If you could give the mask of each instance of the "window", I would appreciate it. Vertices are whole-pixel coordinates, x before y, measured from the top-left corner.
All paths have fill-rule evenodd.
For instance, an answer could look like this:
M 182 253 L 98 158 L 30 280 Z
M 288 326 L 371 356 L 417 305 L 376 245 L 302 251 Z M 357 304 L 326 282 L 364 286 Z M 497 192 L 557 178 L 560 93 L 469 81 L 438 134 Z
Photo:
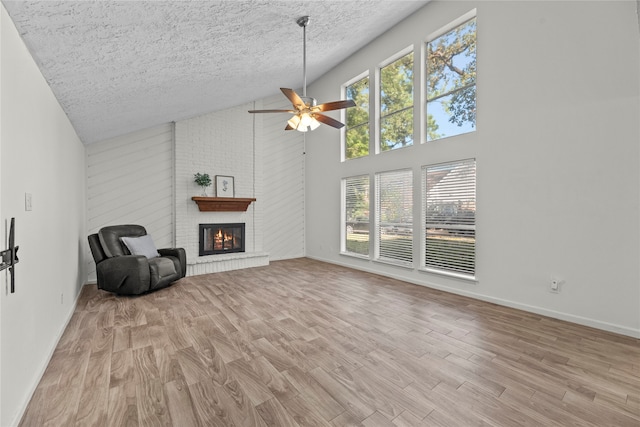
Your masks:
M 461 134 L 474 131 L 476 123 L 476 18 L 467 22 L 427 43 L 427 103 L 426 107 L 427 117 L 427 141 Z
M 343 179 L 343 191 L 345 239 L 343 241 L 343 252 L 353 254 L 369 256 L 369 250 L 369 175 L 362 175 Z
M 369 78 L 368 76 L 346 87 L 346 98 L 352 100 L 356 103 L 356 107 L 346 109 L 345 153 L 345 159 L 352 159 L 369 155 Z
M 426 237 L 425 248 L 425 268 L 473 276 L 475 272 L 475 222 L 476 200 L 476 163 L 474 159 L 466 160 L 423 167 L 423 214 L 425 218 Z
M 400 170 L 376 174 L 376 226 L 377 232 L 376 259 L 395 263 L 408 264 L 412 263 L 413 233 L 413 175 L 411 170 Z
M 380 69 L 380 151 L 386 151 L 412 145 L 413 141 L 413 52 Z

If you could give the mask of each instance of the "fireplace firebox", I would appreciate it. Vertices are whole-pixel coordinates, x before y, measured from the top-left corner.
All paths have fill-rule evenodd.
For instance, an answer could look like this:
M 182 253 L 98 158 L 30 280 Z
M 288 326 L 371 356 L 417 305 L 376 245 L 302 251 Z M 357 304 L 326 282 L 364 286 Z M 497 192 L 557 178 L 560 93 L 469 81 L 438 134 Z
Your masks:
M 245 223 L 223 223 L 219 224 L 199 224 L 199 256 L 239 252 L 245 252 Z

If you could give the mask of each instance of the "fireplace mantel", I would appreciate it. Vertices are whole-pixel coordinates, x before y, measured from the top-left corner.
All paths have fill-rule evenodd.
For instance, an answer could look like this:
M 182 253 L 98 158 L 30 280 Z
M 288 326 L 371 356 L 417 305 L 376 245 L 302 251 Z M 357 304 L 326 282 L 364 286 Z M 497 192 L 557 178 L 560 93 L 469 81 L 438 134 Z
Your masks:
M 234 211 L 239 212 L 247 210 L 249 205 L 257 199 L 255 198 L 232 198 L 210 197 L 201 197 L 195 196 L 191 198 L 198 206 L 199 210 L 205 212 L 229 212 Z

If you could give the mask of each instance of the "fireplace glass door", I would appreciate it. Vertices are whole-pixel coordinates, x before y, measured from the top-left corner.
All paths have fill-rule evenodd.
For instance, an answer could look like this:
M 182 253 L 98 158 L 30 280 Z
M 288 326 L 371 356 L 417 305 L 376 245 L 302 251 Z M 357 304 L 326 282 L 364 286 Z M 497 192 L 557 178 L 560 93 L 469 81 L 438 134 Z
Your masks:
M 199 256 L 227 253 L 240 252 L 245 252 L 244 240 L 245 236 L 245 223 L 235 223 L 231 224 L 199 224 Z

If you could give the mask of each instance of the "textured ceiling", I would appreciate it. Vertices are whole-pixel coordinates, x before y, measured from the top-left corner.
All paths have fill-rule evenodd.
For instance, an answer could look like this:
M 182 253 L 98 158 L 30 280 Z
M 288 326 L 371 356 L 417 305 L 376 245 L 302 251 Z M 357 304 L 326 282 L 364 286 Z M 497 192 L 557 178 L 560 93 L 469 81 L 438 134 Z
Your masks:
M 298 17 L 310 14 L 311 20 L 307 28 L 307 78 L 310 83 L 429 1 L 398 0 L 286 1 L 248 1 L 244 0 L 198 1 L 2 1 L 47 81 L 85 144 L 91 143 L 137 130 L 226 108 L 279 93 L 279 87 L 298 88 L 302 86 L 302 29 L 295 23 Z

